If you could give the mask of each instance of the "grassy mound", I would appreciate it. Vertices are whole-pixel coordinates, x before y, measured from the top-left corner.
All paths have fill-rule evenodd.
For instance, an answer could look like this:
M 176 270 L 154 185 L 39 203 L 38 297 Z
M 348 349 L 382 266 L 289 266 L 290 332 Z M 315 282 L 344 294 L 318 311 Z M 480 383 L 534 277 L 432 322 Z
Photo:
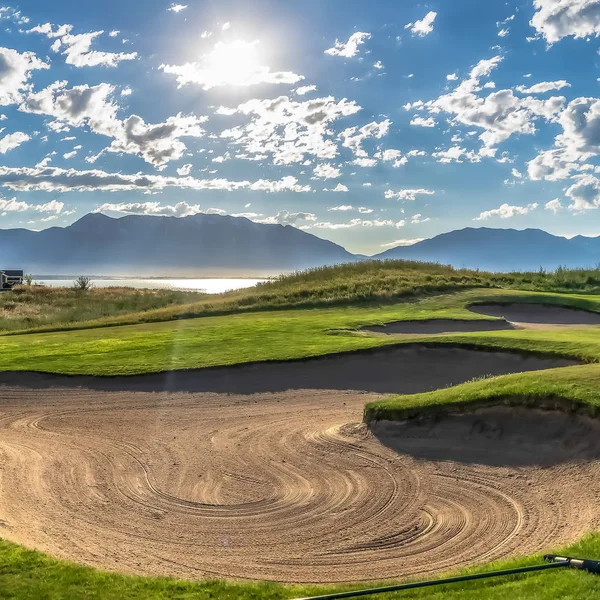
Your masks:
M 30 330 L 41 331 L 145 323 L 255 311 L 384 304 L 394 303 L 401 299 L 409 300 L 426 295 L 454 292 L 476 288 L 490 288 L 561 293 L 577 293 L 591 294 L 600 292 L 600 269 L 559 269 L 555 272 L 517 273 L 491 273 L 423 262 L 393 260 L 389 261 L 367 261 L 314 269 L 280 277 L 253 287 L 215 295 L 201 295 L 191 292 L 171 292 L 164 290 L 129 291 L 115 290 L 112 294 L 96 289 L 86 296 L 77 297 L 69 290 L 59 292 L 39 290 L 31 299 L 24 291 L 22 300 L 10 298 L 11 294 L 0 297 L 0 331 Z

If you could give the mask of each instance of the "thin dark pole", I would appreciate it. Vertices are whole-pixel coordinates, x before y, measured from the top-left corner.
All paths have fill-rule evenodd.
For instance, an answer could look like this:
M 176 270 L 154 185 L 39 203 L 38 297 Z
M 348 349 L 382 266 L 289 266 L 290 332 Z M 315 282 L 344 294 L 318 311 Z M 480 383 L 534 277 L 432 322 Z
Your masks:
M 303 598 L 297 600 L 334 600 L 357 597 L 396 591 L 400 591 L 419 588 L 483 579 L 494 577 L 511 575 L 544 570 L 569 567 L 571 562 L 570 560 L 564 560 L 555 562 L 498 571 L 461 576 L 443 579 L 409 583 L 376 588 L 336 593 Z

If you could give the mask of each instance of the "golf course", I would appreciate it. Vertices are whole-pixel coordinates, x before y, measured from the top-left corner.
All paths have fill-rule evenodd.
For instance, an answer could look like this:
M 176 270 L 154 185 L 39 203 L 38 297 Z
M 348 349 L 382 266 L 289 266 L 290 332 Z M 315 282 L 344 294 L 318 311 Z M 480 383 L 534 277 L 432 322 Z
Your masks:
M 600 559 L 600 397 L 600 271 L 592 270 L 497 274 L 406 261 L 375 261 L 311 270 L 209 298 L 193 294 L 137 303 L 126 312 L 116 290 L 109 293 L 113 309 L 104 312 L 96 289 L 60 295 L 61 308 L 50 321 L 19 316 L 17 327 L 0 303 L 0 598 L 151 599 L 289 599 L 395 582 L 537 564 L 545 552 Z M 562 570 L 383 595 L 388 598 L 585 598 L 600 593 L 600 578 L 583 571 Z M 38 316 L 36 292 L 51 307 L 52 293 L 34 287 L 10 292 Z M 95 306 L 91 319 L 68 312 L 70 301 Z

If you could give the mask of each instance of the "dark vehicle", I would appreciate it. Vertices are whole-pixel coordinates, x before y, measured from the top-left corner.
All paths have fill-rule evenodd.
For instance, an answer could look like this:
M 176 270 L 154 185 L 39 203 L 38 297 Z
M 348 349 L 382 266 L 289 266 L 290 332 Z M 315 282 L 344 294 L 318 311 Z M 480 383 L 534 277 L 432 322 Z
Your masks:
M 0 270 L 0 291 L 11 290 L 15 285 L 19 285 L 23 284 L 24 276 L 24 270 L 13 270 Z

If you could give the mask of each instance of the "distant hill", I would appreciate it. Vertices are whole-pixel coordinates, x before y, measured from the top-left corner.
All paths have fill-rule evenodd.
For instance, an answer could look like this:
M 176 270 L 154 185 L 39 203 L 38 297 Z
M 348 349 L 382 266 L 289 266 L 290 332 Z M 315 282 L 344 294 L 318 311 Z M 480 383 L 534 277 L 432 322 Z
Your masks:
M 340 246 L 290 226 L 255 223 L 243 217 L 200 214 L 181 218 L 132 215 L 116 218 L 90 213 L 66 228 L 54 227 L 37 232 L 24 229 L 0 229 L 0 268 L 21 268 L 34 273 L 70 274 L 77 273 L 111 275 L 160 275 L 183 276 L 252 275 L 269 274 L 352 261 L 356 258 Z
M 494 271 L 526 271 L 537 270 L 541 267 L 547 270 L 553 270 L 560 266 L 575 267 L 591 267 L 600 263 L 600 237 L 591 238 L 580 236 L 569 239 L 553 235 L 538 229 L 516 230 L 512 229 L 466 228 L 445 233 L 409 246 L 393 248 L 373 257 L 383 259 L 402 259 L 438 262 L 464 268 L 475 268 Z

